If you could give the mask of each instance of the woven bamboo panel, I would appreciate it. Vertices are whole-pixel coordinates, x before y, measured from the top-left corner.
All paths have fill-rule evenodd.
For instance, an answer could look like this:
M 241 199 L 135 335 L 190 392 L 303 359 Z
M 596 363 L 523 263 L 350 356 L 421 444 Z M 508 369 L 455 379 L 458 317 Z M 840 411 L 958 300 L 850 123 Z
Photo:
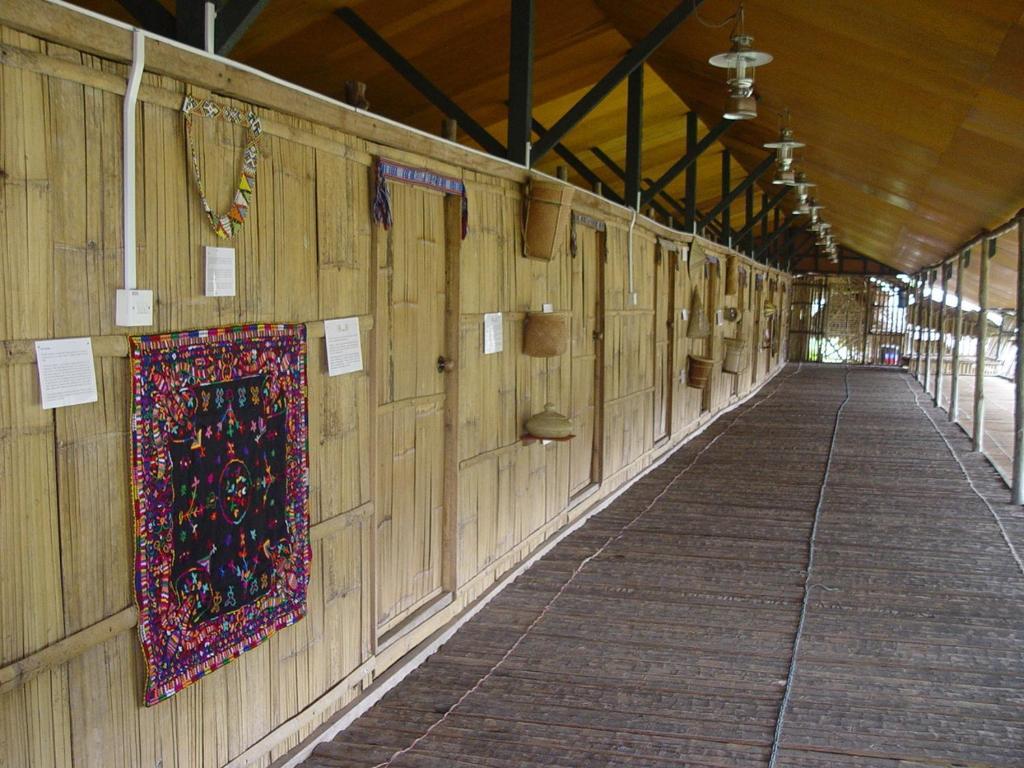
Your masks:
M 184 93 L 209 94 L 168 74 L 145 74 L 138 113 L 138 285 L 155 290 L 153 333 L 249 322 L 305 322 L 309 333 L 310 510 L 314 552 L 307 618 L 166 702 L 148 710 L 140 705 L 142 666 L 132 624 L 132 517 L 128 484 L 128 348 L 125 330 L 114 325 L 113 298 L 121 279 L 121 100 L 127 67 L 0 27 L 0 166 L 3 170 L 0 249 L 0 518 L 0 745 L 15 766 L 268 765 L 355 697 L 373 678 L 451 617 L 564 524 L 635 475 L 652 459 L 655 431 L 677 442 L 696 426 L 701 402 L 678 378 L 691 346 L 678 319 L 679 299 L 703 279 L 696 272 L 655 265 L 655 232 L 641 221 L 634 232 L 634 306 L 627 295 L 627 215 L 583 194 L 582 210 L 607 222 L 607 234 L 580 226 L 577 257 L 561 242 L 550 262 L 521 258 L 521 184 L 508 169 L 469 153 L 453 154 L 412 135 L 389 149 L 341 132 L 314 101 L 292 93 L 273 109 L 251 75 L 232 82 L 248 101 L 208 95 L 244 109 L 257 102 L 264 127 L 254 205 L 235 240 L 238 296 L 211 300 L 202 296 L 203 246 L 222 245 L 209 229 L 191 185 L 179 109 Z M 54 411 L 40 410 L 32 340 L 89 335 L 97 352 L 98 403 Z M 449 204 L 436 193 L 393 185 L 396 227 L 387 234 L 369 218 L 372 158 L 378 153 L 465 179 L 469 191 L 470 233 L 464 241 L 451 233 Z M 235 180 L 243 132 L 222 122 L 196 121 L 199 160 L 213 208 L 225 208 Z M 523 317 L 548 303 L 568 318 L 574 334 L 566 354 L 542 360 L 521 355 Z M 327 378 L 321 320 L 359 316 L 366 370 Z M 549 401 L 574 416 L 581 428 L 571 443 L 522 444 L 524 421 Z M 161 46 L 157 56 L 198 80 L 223 82 L 233 75 L 221 64 Z M 482 315 L 503 312 L 504 351 L 483 356 Z M 406 624 L 413 614 L 447 594 L 451 604 L 420 624 Z M 453 373 L 436 372 L 439 353 L 456 361 Z M 746 386 L 763 380 L 766 365 Z

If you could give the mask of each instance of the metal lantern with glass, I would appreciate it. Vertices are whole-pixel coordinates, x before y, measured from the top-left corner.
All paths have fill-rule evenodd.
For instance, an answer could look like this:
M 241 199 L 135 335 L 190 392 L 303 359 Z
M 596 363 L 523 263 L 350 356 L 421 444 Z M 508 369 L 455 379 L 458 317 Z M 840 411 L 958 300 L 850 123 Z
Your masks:
M 727 81 L 729 92 L 723 117 L 732 120 L 754 119 L 757 115 L 757 107 L 754 92 L 754 80 L 756 67 L 769 63 L 773 58 L 770 54 L 752 50 L 753 37 L 746 34 L 744 30 L 744 11 L 741 3 L 736 15 L 736 23 L 731 38 L 732 45 L 730 51 L 710 57 L 709 64 L 729 71 Z

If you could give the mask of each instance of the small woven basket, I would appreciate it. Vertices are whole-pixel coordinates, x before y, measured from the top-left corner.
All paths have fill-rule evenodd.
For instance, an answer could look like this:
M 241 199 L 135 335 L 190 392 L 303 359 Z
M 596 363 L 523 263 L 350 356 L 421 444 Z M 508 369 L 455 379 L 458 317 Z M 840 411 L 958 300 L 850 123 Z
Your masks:
M 534 313 L 527 315 L 525 323 L 523 352 L 528 356 L 545 358 L 558 356 L 566 352 L 569 333 L 566 318 L 562 315 L 547 313 Z

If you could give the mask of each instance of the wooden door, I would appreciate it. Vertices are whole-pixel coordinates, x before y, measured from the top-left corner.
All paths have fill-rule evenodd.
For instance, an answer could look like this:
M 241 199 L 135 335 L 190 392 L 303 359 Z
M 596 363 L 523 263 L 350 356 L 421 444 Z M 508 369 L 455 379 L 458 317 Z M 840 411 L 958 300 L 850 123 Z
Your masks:
M 710 329 L 710 335 L 704 339 L 702 356 L 715 361 L 717 357 L 717 346 L 716 342 L 719 336 L 719 331 L 716 321 L 716 314 L 719 308 L 720 288 L 719 264 L 717 260 L 704 260 L 704 307 Z M 719 377 L 718 373 L 719 367 L 713 365 L 706 384 L 701 393 L 701 414 L 710 412 L 713 402 L 713 392 L 718 383 Z
M 571 258 L 572 281 L 571 296 L 571 390 L 572 402 L 569 410 L 574 425 L 575 439 L 570 442 L 570 498 L 593 484 L 600 482 L 602 402 L 599 379 L 603 373 L 603 314 L 601 310 L 605 234 L 586 226 L 578 225 L 576 237 L 576 255 Z
M 665 251 L 659 244 L 657 248 L 655 275 L 654 360 L 654 442 L 657 443 L 668 437 L 671 431 L 672 405 L 674 386 L 674 365 L 675 271 L 677 267 L 678 253 Z
M 442 594 L 444 582 L 445 471 L 446 449 L 445 410 L 448 373 L 439 371 L 438 358 L 447 355 L 445 199 L 440 193 L 394 182 L 390 189 L 394 223 L 390 232 L 381 231 L 378 251 L 377 312 L 377 502 L 375 506 L 375 544 L 376 610 L 378 638 Z
M 763 319 L 762 315 L 763 295 L 763 282 L 756 274 L 752 278 L 754 282 L 753 289 L 750 293 L 753 316 L 753 337 L 751 347 L 751 386 L 756 385 L 760 379 L 759 366 L 762 356 L 761 352 L 763 340 Z

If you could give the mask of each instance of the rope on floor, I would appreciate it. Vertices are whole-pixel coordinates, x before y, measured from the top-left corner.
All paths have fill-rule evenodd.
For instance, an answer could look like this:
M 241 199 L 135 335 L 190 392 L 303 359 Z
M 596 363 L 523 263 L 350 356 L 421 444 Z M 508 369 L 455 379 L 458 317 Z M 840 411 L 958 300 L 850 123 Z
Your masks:
M 915 404 L 928 419 L 936 433 L 941 437 L 949 452 L 956 462 L 974 494 L 983 502 L 990 512 L 998 527 L 1004 540 L 1022 575 L 1024 575 L 1024 562 L 1011 540 L 1001 518 L 987 498 L 978 490 L 964 465 L 950 442 L 938 427 L 934 420 L 920 402 L 918 393 L 914 390 L 910 383 L 909 376 L 905 376 L 904 382 L 915 399 Z
M 816 538 L 835 449 L 841 416 L 850 399 L 849 375 L 850 370 L 848 364 L 844 369 L 844 379 L 845 397 L 836 414 L 826 462 L 808 544 L 808 558 L 803 589 L 803 596 L 799 620 L 794 638 L 789 670 L 785 683 L 784 693 L 779 707 L 768 764 L 768 768 L 775 768 L 781 746 L 781 740 L 786 713 L 789 703 L 797 668 L 799 650 L 808 610 L 811 593 L 814 588 L 822 586 L 812 583 L 815 554 Z
M 727 426 L 696 454 L 692 460 L 671 479 L 652 501 L 604 542 L 599 548 L 581 562 L 562 585 L 545 605 L 536 617 L 495 664 L 477 680 L 475 684 L 467 690 L 436 720 L 419 736 L 407 746 L 395 751 L 385 760 L 374 765 L 373 768 L 387 768 L 399 757 L 411 751 L 447 720 L 454 711 L 486 682 L 509 658 L 547 614 L 558 599 L 572 584 L 588 563 L 600 556 L 610 545 L 617 541 L 664 497 L 675 483 L 694 466 L 701 457 L 742 418 L 776 395 L 785 382 L 799 374 L 802 368 L 802 362 L 796 370 L 777 385 L 771 393 L 738 414 Z

